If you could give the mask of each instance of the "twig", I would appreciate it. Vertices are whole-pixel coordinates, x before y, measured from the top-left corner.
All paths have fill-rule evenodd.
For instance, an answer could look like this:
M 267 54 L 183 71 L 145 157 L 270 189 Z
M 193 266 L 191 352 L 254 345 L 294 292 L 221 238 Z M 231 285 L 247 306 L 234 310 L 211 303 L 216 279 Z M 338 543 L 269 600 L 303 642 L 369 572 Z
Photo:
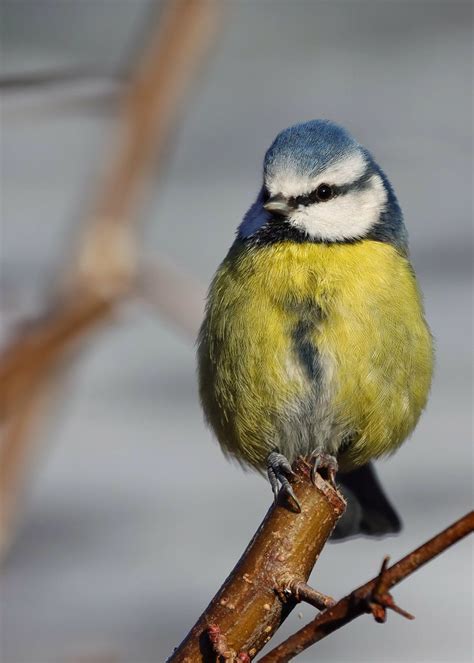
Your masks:
M 388 557 L 384 560 L 380 573 L 374 578 L 349 594 L 339 601 L 332 607 L 319 614 L 314 620 L 299 630 L 278 646 L 260 659 L 260 663 L 285 663 L 309 647 L 361 615 L 370 612 L 378 622 L 385 621 L 387 609 L 391 609 L 408 618 L 414 617 L 399 608 L 387 591 L 392 587 L 410 575 L 419 568 L 464 537 L 474 531 L 474 510 L 462 518 L 387 569 Z
M 179 269 L 163 256 L 155 257 L 152 261 L 148 259 L 141 274 L 139 293 L 148 305 L 169 321 L 178 330 L 194 342 L 204 315 L 204 305 L 206 293 L 206 288 L 197 280 Z
M 294 607 L 304 597 L 295 590 L 299 585 L 304 586 L 320 553 L 345 507 L 345 503 L 336 491 L 317 474 L 315 487 L 311 482 L 310 473 L 311 466 L 300 458 L 293 467 L 297 479 L 293 487 L 301 508 L 301 513 L 295 512 L 291 503 L 283 502 L 281 497 L 276 505 L 272 506 L 253 539 L 230 575 L 183 642 L 171 656 L 168 663 L 215 663 L 217 651 L 222 660 L 251 660 L 262 648 Z
M 287 589 L 292 593 L 297 601 L 303 601 L 315 607 L 320 611 L 333 606 L 335 602 L 333 598 L 319 592 L 308 585 L 304 582 L 299 581 L 297 582 L 291 582 Z
M 31 88 L 35 89 L 57 85 L 61 85 L 86 81 L 108 81 L 106 80 L 120 81 L 121 77 L 108 71 L 101 71 L 98 67 L 90 66 L 78 66 L 69 68 L 59 68 L 48 70 L 27 71 L 15 73 L 7 74 L 0 76 L 0 92 L 5 93 L 14 92 Z
M 137 253 L 129 226 L 137 217 L 136 210 L 144 184 L 145 176 L 153 161 L 163 162 L 166 155 L 164 147 L 176 122 L 178 108 L 208 45 L 216 23 L 217 3 L 213 0 L 172 0 L 161 14 L 157 27 L 131 81 L 123 101 L 116 148 L 107 152 L 112 155 L 107 167 L 75 258 L 68 260 L 68 272 L 60 295 L 40 318 L 26 325 L 7 346 L 0 357 L 0 413 L 5 423 L 5 432 L 0 449 L 0 496 L 3 520 L 0 524 L 0 556 L 11 539 L 10 529 L 16 516 L 16 496 L 20 495 L 20 485 L 26 481 L 26 459 L 30 456 L 33 438 L 30 420 L 36 417 L 38 400 L 34 394 L 43 392 L 70 349 L 98 324 L 108 319 L 114 308 L 135 286 L 137 275 Z M 10 427 L 10 419 L 18 424 Z

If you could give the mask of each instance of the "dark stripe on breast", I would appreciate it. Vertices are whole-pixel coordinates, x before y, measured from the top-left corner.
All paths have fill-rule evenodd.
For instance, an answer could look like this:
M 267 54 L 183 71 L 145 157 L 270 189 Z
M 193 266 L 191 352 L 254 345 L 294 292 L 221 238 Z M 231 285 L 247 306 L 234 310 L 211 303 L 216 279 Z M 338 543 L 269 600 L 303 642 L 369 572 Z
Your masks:
M 311 335 L 314 330 L 314 323 L 307 320 L 300 320 L 293 329 L 292 333 L 293 347 L 299 361 L 305 371 L 308 378 L 312 381 L 319 382 L 322 378 L 322 371 L 318 349 L 311 340 Z

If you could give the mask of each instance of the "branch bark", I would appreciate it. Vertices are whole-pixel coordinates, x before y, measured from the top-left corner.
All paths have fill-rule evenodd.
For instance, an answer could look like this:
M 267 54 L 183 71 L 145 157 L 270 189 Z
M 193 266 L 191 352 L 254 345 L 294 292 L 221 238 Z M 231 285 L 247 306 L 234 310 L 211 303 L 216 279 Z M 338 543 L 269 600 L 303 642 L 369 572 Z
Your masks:
M 342 497 L 325 481 L 317 474 L 315 486 L 311 481 L 309 465 L 302 459 L 298 459 L 293 467 L 296 477 L 294 492 L 301 505 L 301 513 L 295 513 L 280 495 L 278 503 L 271 507 L 260 527 L 236 566 L 191 631 L 170 658 L 168 663 L 213 663 L 217 660 L 250 660 L 266 643 L 298 602 L 304 596 L 298 596 L 298 589 L 307 588 L 306 582 L 320 553 L 345 507 Z M 310 598 L 317 596 L 323 603 L 326 598 L 316 592 Z
M 386 618 L 386 609 L 392 609 L 409 618 L 413 617 L 399 609 L 388 592 L 389 589 L 410 575 L 419 568 L 470 533 L 474 531 L 474 512 L 473 510 L 408 555 L 387 569 L 388 558 L 385 559 L 379 575 L 344 597 L 333 606 L 321 613 L 311 622 L 291 636 L 277 647 L 260 659 L 260 663 L 285 663 L 309 647 L 361 615 L 371 612 L 377 621 L 384 622 Z

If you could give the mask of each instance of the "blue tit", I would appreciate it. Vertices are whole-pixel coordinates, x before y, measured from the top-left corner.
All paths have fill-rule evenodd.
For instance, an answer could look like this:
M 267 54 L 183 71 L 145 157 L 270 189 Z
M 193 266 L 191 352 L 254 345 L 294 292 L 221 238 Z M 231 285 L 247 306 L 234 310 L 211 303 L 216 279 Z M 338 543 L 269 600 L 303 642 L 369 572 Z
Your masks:
M 238 229 L 236 238 L 210 285 L 205 318 L 199 334 L 198 359 L 200 395 L 205 416 L 225 453 L 260 471 L 266 469 L 275 494 L 281 489 L 291 496 L 291 464 L 299 454 L 310 459 L 316 471 L 326 467 L 332 482 L 336 471 L 355 504 L 341 534 L 364 532 L 375 535 L 399 530 L 400 522 L 379 484 L 370 460 L 393 453 L 413 430 L 426 403 L 432 377 L 433 355 L 431 335 L 425 319 L 420 293 L 408 255 L 407 236 L 402 214 L 391 184 L 370 153 L 344 129 L 328 120 L 316 120 L 290 127 L 278 135 L 264 157 L 262 187 Z

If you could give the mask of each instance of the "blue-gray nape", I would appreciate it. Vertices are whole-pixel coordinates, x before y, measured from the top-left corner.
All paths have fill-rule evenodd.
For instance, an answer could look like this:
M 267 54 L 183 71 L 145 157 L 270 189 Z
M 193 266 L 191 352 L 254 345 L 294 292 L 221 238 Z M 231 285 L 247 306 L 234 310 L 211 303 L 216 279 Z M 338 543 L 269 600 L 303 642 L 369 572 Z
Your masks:
M 378 222 L 369 233 L 368 238 L 390 243 L 397 247 L 403 255 L 408 255 L 408 234 L 404 223 L 402 210 L 399 204 L 393 188 L 385 173 L 375 161 L 369 151 L 361 147 L 361 149 L 371 169 L 381 177 L 387 194 L 387 201 L 380 215 Z

